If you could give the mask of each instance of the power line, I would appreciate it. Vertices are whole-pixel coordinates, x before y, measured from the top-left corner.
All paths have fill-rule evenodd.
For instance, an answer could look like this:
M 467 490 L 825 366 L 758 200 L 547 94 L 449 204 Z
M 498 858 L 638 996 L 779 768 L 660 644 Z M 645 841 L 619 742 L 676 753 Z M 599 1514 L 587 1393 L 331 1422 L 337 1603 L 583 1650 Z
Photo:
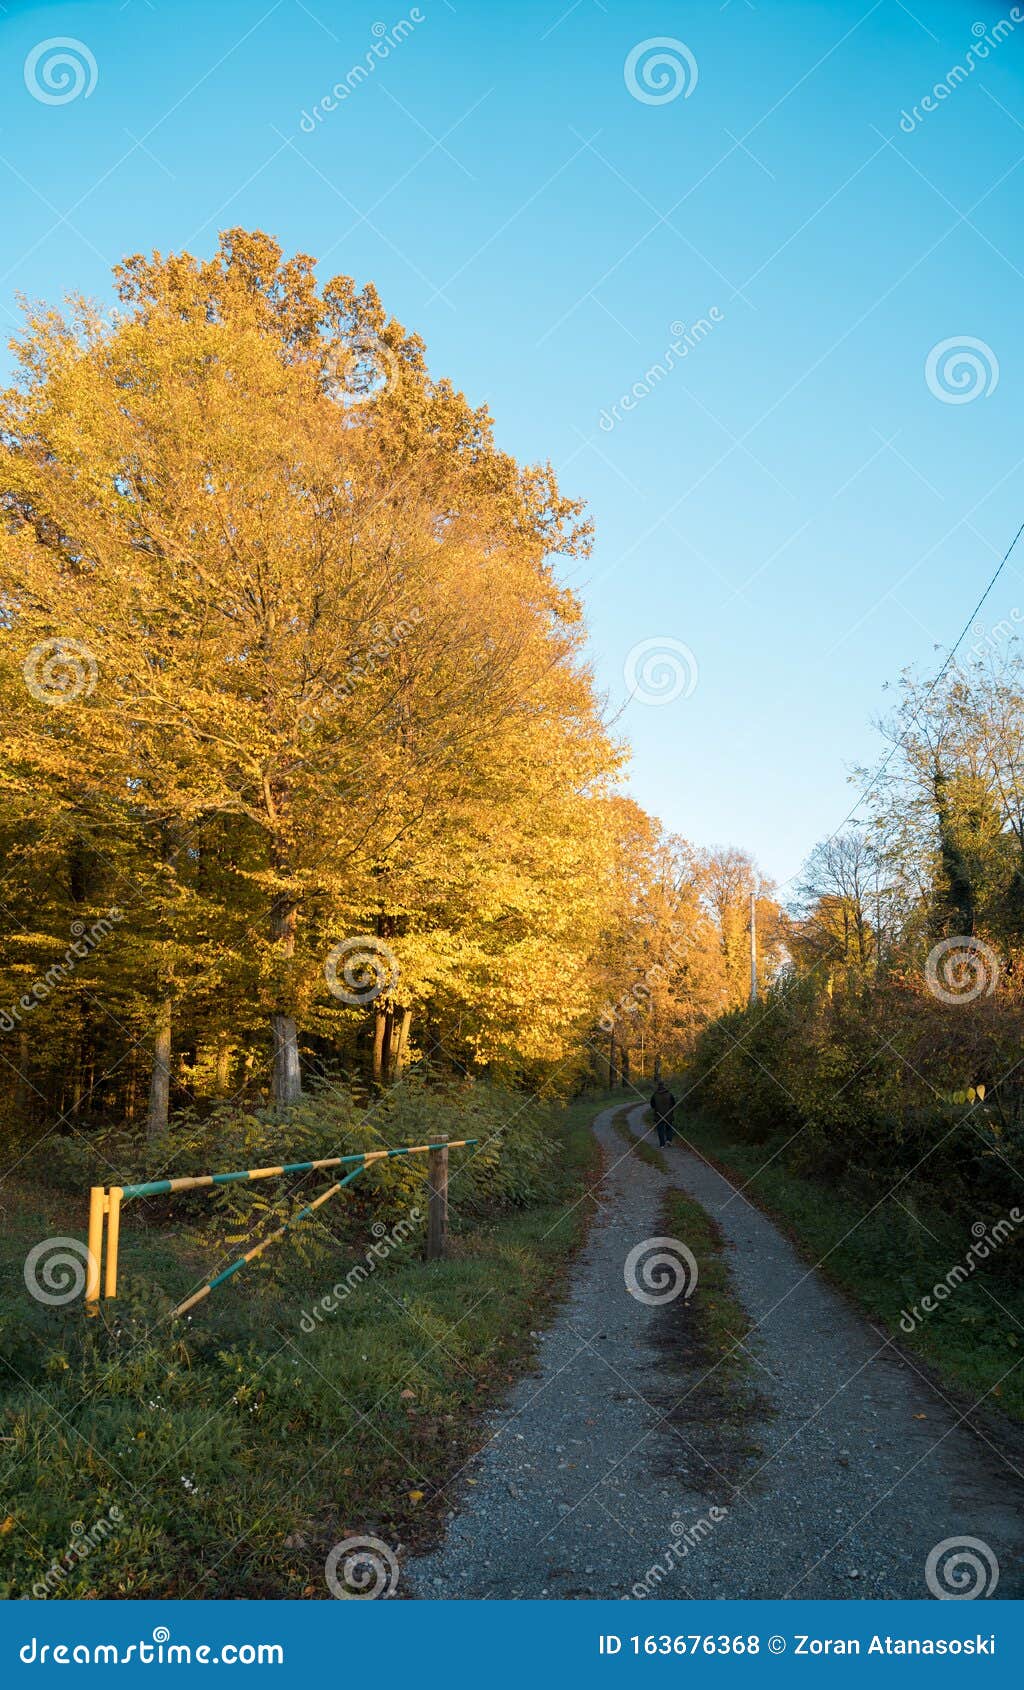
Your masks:
M 999 578 L 1024 532 L 1024 522 L 1022 522 L 1005 552 L 992 576 L 937 673 L 928 687 L 921 705 L 860 794 L 852 808 L 833 832 L 822 844 L 827 847 L 853 819 L 867 795 L 882 777 L 895 756 L 904 744 L 912 726 L 916 724 L 922 712 L 952 663 L 959 648 Z M 795 878 L 795 874 L 784 884 L 789 885 Z

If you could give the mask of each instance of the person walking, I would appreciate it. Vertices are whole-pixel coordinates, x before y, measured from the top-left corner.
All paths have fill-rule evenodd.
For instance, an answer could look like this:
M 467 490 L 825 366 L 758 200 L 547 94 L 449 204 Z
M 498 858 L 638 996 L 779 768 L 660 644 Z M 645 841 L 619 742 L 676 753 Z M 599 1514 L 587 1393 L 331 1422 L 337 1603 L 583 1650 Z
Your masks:
M 672 1142 L 674 1134 L 674 1112 L 676 1105 L 675 1095 L 665 1086 L 663 1081 L 659 1080 L 650 1101 L 650 1105 L 657 1128 L 659 1147 L 664 1147 Z

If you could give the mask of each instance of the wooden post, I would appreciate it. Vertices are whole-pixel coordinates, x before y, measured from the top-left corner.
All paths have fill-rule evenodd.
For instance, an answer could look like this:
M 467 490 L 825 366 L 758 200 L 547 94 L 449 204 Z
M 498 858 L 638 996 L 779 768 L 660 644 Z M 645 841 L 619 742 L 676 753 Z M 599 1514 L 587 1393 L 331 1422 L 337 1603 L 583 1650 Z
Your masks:
M 120 1211 L 123 1192 L 122 1187 L 110 1187 L 107 1200 L 107 1230 L 104 1295 L 109 1300 L 117 1297 L 117 1281 Z
M 104 1221 L 106 1207 L 106 1192 L 103 1186 L 94 1186 L 90 1190 L 85 1298 L 86 1313 L 91 1316 L 97 1316 L 100 1290 Z
M 446 1255 L 448 1223 L 448 1161 L 449 1151 L 446 1141 L 430 1149 L 428 1167 L 428 1207 L 427 1260 L 442 1259 Z

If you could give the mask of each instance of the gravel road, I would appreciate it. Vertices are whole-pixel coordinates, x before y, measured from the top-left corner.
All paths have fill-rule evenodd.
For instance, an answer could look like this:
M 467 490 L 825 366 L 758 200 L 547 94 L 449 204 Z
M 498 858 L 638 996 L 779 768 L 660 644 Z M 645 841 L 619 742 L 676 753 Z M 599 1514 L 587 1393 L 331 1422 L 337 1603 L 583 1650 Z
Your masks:
M 540 1344 L 536 1374 L 521 1381 L 486 1428 L 481 1450 L 463 1472 L 464 1491 L 441 1546 L 402 1568 L 405 1595 L 462 1599 L 643 1597 L 714 1598 L 923 1598 L 930 1594 L 925 1565 L 937 1546 L 967 1540 L 966 1561 L 944 1548 L 935 1559 L 934 1587 L 1003 1598 L 1024 1596 L 1024 1472 L 1016 1456 L 1001 1453 L 983 1429 L 976 1429 L 804 1262 L 774 1225 L 702 1159 L 675 1144 L 666 1151 L 667 1176 L 626 1149 L 608 1108 L 594 1122 L 608 1167 L 588 1242 L 574 1265 L 568 1297 Z M 722 1229 L 735 1290 L 756 1328 L 746 1341 L 759 1400 L 739 1425 L 731 1424 L 707 1367 L 688 1343 L 685 1296 L 665 1307 L 646 1304 L 627 1292 L 623 1267 L 632 1248 L 663 1231 L 661 1209 L 670 1183 L 695 1197 Z M 642 1107 L 629 1115 L 633 1133 L 644 1131 Z

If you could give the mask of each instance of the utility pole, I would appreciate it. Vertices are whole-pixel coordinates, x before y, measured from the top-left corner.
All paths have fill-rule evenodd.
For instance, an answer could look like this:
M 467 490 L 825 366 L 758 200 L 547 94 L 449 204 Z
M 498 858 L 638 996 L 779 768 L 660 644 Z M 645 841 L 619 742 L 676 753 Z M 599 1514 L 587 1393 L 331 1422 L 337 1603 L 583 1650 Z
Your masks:
M 750 897 L 750 1003 L 756 1003 L 758 996 L 757 965 L 756 893 L 751 892 Z

